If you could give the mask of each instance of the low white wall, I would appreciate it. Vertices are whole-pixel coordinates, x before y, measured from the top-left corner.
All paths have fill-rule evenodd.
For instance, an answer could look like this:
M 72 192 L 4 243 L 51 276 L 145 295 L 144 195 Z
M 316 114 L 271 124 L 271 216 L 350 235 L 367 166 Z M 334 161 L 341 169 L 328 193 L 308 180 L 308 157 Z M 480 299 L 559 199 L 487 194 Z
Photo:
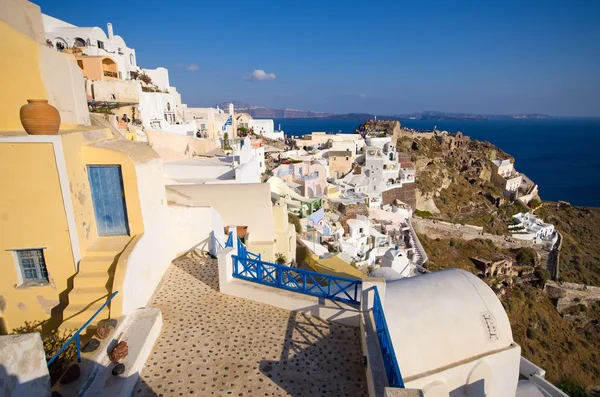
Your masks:
M 535 239 L 536 237 L 534 233 L 512 233 L 511 235 L 513 239 L 519 240 L 530 241 Z
M 340 302 L 336 302 L 326 299 L 298 293 L 239 279 L 233 277 L 233 256 L 237 251 L 233 248 L 226 248 L 218 254 L 219 285 L 221 293 L 266 304 L 287 310 L 298 312 L 329 321 L 332 321 L 359 328 L 360 316 L 360 309 Z
M 46 363 L 45 355 L 41 338 L 39 333 L 30 333 L 32 334 L 0 336 L 0 396 L 7 397 L 47 397 L 51 395 L 50 382 L 50 378 Z
M 193 249 L 207 251 L 216 256 L 218 251 L 217 247 L 225 245 L 224 225 L 220 216 L 212 207 L 188 207 L 174 204 L 168 206 L 168 214 L 170 230 L 168 233 L 172 251 L 174 256 Z
M 447 395 L 451 392 L 458 389 L 464 390 L 465 395 L 481 396 L 514 397 L 516 393 L 519 375 L 518 367 L 513 364 L 520 358 L 520 347 L 515 344 L 508 349 L 485 356 L 473 359 L 439 371 L 433 369 L 429 372 L 416 377 L 403 379 L 406 387 L 422 390 L 425 397 Z
M 236 182 L 241 183 L 260 183 L 260 173 L 259 162 L 257 157 L 253 157 L 250 161 L 235 168 L 235 176 Z
M 145 232 L 129 256 L 122 288 L 123 298 L 122 313 L 127 314 L 138 308 L 146 305 L 172 261 L 177 255 L 192 249 L 205 249 L 216 255 L 216 250 L 211 243 L 215 238 L 224 245 L 223 227 L 220 215 L 211 207 L 191 207 L 176 205 L 168 205 L 164 186 L 161 182 L 163 177 L 162 163 L 158 158 L 144 163 L 136 164 L 137 180 Z
M 546 380 L 545 377 L 546 371 L 523 357 L 521 357 L 520 362 L 520 366 L 519 371 L 522 376 L 528 379 L 534 383 L 540 388 L 544 390 L 550 397 L 568 397 L 568 395 Z

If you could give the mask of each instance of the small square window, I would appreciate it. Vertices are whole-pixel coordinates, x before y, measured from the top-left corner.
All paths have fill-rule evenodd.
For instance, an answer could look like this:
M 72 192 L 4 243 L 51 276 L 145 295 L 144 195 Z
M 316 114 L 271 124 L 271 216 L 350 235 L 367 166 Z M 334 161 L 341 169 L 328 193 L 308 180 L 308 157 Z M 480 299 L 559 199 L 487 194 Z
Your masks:
M 16 253 L 20 269 L 21 269 L 23 283 L 30 282 L 49 282 L 48 274 L 42 249 L 33 249 L 31 250 L 17 250 Z

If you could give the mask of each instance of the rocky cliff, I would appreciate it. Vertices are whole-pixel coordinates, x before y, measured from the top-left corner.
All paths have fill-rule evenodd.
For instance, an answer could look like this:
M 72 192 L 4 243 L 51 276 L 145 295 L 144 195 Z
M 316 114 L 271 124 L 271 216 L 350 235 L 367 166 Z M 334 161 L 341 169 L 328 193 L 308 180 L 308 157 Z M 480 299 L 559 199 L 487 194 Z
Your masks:
M 524 210 L 524 206 L 519 203 L 510 204 L 505 202 L 502 189 L 494 185 L 491 180 L 491 160 L 509 158 L 508 154 L 488 142 L 472 141 L 462 134 L 433 136 L 429 134 L 424 137 L 419 134 L 402 135 L 398 140 L 398 150 L 410 154 L 415 165 L 416 173 L 416 209 L 426 216 L 431 216 L 457 223 L 466 223 L 485 227 L 485 231 L 497 234 L 506 234 L 511 215 Z

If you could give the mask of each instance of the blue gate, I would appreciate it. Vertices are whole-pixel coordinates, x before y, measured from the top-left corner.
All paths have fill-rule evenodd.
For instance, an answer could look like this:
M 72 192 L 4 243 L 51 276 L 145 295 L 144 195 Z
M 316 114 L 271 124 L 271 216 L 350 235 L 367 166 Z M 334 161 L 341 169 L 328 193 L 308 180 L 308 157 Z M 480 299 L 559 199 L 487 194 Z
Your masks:
M 92 196 L 93 206 L 97 224 L 98 233 L 100 236 L 115 235 L 125 235 L 129 234 L 124 197 L 121 169 L 120 165 L 88 165 L 87 167 Z

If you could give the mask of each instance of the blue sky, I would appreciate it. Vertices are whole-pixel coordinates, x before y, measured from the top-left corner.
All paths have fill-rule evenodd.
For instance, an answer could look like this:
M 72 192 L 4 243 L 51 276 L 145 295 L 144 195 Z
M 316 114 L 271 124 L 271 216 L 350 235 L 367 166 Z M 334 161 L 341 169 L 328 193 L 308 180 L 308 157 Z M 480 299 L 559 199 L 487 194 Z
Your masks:
M 535 112 L 567 116 L 600 116 L 600 1 L 420 1 L 379 1 L 375 2 L 326 0 L 286 1 L 206 1 L 154 0 L 119 2 L 110 7 L 105 4 L 67 0 L 36 1 L 45 13 L 79 26 L 99 26 L 106 30 L 106 22 L 112 22 L 115 31 L 136 51 L 139 65 L 150 68 L 161 66 L 169 68 L 171 80 L 189 106 L 211 105 L 228 100 L 237 100 L 259 105 L 344 113 L 351 112 L 398 114 L 427 110 L 499 114 Z

